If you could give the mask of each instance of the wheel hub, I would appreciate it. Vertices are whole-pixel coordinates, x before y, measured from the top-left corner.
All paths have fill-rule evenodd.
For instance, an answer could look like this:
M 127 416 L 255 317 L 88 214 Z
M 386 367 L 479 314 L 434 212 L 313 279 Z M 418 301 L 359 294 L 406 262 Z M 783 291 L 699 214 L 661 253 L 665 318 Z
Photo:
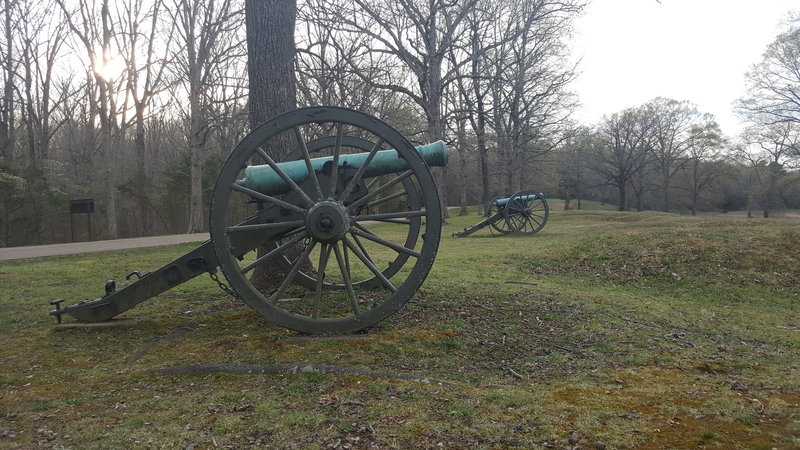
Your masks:
M 326 200 L 315 204 L 309 211 L 306 218 L 306 227 L 310 235 L 321 242 L 330 243 L 340 240 L 346 235 L 350 227 L 350 218 L 345 207 L 340 203 Z

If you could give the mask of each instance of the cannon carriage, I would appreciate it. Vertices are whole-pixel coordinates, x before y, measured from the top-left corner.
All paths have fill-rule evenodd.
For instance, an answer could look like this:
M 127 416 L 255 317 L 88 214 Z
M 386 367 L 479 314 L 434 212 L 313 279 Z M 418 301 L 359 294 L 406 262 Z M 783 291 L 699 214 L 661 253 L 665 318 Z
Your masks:
M 354 331 L 375 324 L 395 312 L 416 293 L 432 267 L 439 244 L 443 215 L 429 166 L 444 166 L 448 160 L 445 145 L 441 142 L 415 148 L 399 132 L 373 116 L 350 109 L 333 107 L 310 107 L 288 112 L 259 126 L 238 144 L 222 166 L 212 193 L 209 214 L 210 239 L 197 248 L 145 276 L 132 272 L 138 279 L 118 290 L 114 281 L 107 281 L 105 296 L 61 308 L 61 299 L 51 302 L 57 308 L 49 313 L 60 320 L 65 313 L 83 322 L 106 321 L 144 301 L 206 272 L 227 292 L 239 298 L 263 316 L 280 326 L 306 333 L 319 334 Z M 273 160 L 270 149 L 288 149 L 288 156 L 279 162 Z M 257 281 L 263 272 L 269 272 L 271 283 Z M 225 283 L 216 275 L 219 268 L 224 276 Z
M 456 237 L 464 237 L 482 229 L 489 227 L 494 232 L 501 234 L 509 234 L 530 235 L 539 232 L 545 225 L 549 217 L 549 207 L 543 194 L 528 190 L 522 190 L 511 195 L 503 194 L 498 194 L 489 202 L 486 208 L 486 219 L 472 226 L 452 235 Z

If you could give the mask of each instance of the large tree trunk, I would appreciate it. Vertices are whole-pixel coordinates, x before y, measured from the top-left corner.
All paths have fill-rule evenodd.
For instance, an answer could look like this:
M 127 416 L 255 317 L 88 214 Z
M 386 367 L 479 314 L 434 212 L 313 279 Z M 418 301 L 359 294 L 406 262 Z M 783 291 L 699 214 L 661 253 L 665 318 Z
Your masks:
M 249 98 L 249 114 L 251 129 L 268 120 L 297 107 L 296 84 L 294 69 L 296 51 L 294 37 L 296 14 L 296 0 L 246 0 L 245 5 L 247 46 L 248 52 Z M 263 291 L 277 287 L 283 280 L 286 274 L 276 263 L 269 262 L 259 265 L 254 271 L 251 280 L 256 287 Z M 281 161 L 292 148 L 292 135 L 285 134 L 277 139 L 271 139 L 269 147 L 264 149 L 274 160 Z
M 626 185 L 626 181 L 621 181 L 623 182 L 618 182 L 619 197 L 618 198 L 618 211 L 627 211 Z
M 423 89 L 427 91 L 426 96 L 429 100 L 426 110 L 429 132 L 430 143 L 440 140 L 444 140 L 445 135 L 444 122 L 442 116 L 442 85 L 441 74 L 443 57 L 438 55 L 430 59 L 430 75 L 424 84 Z M 447 171 L 447 167 L 435 167 L 431 170 L 435 181 L 442 211 L 442 218 L 445 219 L 449 218 L 449 212 L 447 208 L 447 189 L 446 185 Z M 435 47 L 435 42 L 428 42 L 427 45 L 431 48 Z M 435 37 L 431 33 L 428 40 L 435 41 Z
M 250 85 L 249 96 L 249 105 L 250 123 L 252 128 L 274 117 L 297 107 L 296 85 L 294 69 L 296 51 L 294 37 L 296 14 L 296 0 L 246 0 L 245 4 L 248 59 L 248 72 Z M 270 156 L 283 156 L 275 154 Z

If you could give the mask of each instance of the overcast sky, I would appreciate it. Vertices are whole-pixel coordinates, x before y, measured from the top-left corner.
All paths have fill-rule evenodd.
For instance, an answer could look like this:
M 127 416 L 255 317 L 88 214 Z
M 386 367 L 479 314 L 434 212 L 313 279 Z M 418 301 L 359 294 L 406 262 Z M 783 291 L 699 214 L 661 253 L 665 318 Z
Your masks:
M 758 62 L 767 45 L 774 40 L 790 11 L 800 11 L 800 2 L 795 0 L 659 0 L 598 0 L 593 0 L 584 16 L 577 21 L 573 53 L 576 58 L 583 58 L 579 67 L 580 75 L 573 87 L 577 92 L 583 105 L 575 118 L 589 125 L 599 122 L 603 116 L 642 104 L 658 96 L 694 102 L 700 111 L 714 114 L 726 134 L 733 135 L 741 129 L 738 120 L 731 110 L 731 103 L 744 93 L 744 75 L 753 64 Z

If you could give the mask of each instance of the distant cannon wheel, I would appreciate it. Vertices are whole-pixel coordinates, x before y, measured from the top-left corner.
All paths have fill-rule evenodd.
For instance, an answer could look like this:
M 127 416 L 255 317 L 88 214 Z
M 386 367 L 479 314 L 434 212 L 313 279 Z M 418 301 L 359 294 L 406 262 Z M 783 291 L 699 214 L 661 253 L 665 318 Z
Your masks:
M 520 191 L 510 196 L 505 206 L 504 213 L 506 220 L 506 225 L 511 232 L 521 234 L 534 234 L 541 230 L 545 225 L 549 216 L 549 207 L 546 201 L 542 195 L 533 191 Z
M 413 296 L 426 278 L 434 261 L 441 235 L 442 215 L 430 170 L 413 146 L 393 128 L 372 116 L 345 108 L 313 107 L 290 112 L 273 119 L 258 127 L 237 146 L 222 167 L 212 195 L 210 229 L 214 250 L 226 279 L 247 304 L 268 319 L 284 327 L 307 333 L 319 334 L 353 331 L 375 324 L 392 314 Z M 250 276 L 258 267 L 274 258 L 287 267 L 286 275 L 273 292 L 262 292 L 251 283 Z M 268 165 L 283 181 L 279 189 L 249 185 L 245 171 L 247 165 Z M 409 168 L 399 173 L 380 171 L 377 151 L 395 148 Z M 264 149 L 285 141 L 288 133 L 292 147 L 289 157 L 278 166 Z M 350 155 L 366 152 L 367 156 L 360 165 L 345 163 Z M 245 240 L 252 250 L 239 259 L 235 247 Z M 322 167 L 313 166 L 311 154 L 331 157 Z M 290 167 L 304 169 L 305 179 L 300 179 L 288 172 Z
M 513 230 L 509 228 L 508 220 L 505 217 L 504 208 L 506 207 L 497 205 L 496 200 L 509 197 L 506 193 L 500 193 L 493 197 L 489 204 L 488 212 L 488 216 L 491 217 L 498 213 L 502 213 L 505 220 L 499 220 L 491 222 L 491 228 L 501 234 L 507 234 L 512 232 Z

